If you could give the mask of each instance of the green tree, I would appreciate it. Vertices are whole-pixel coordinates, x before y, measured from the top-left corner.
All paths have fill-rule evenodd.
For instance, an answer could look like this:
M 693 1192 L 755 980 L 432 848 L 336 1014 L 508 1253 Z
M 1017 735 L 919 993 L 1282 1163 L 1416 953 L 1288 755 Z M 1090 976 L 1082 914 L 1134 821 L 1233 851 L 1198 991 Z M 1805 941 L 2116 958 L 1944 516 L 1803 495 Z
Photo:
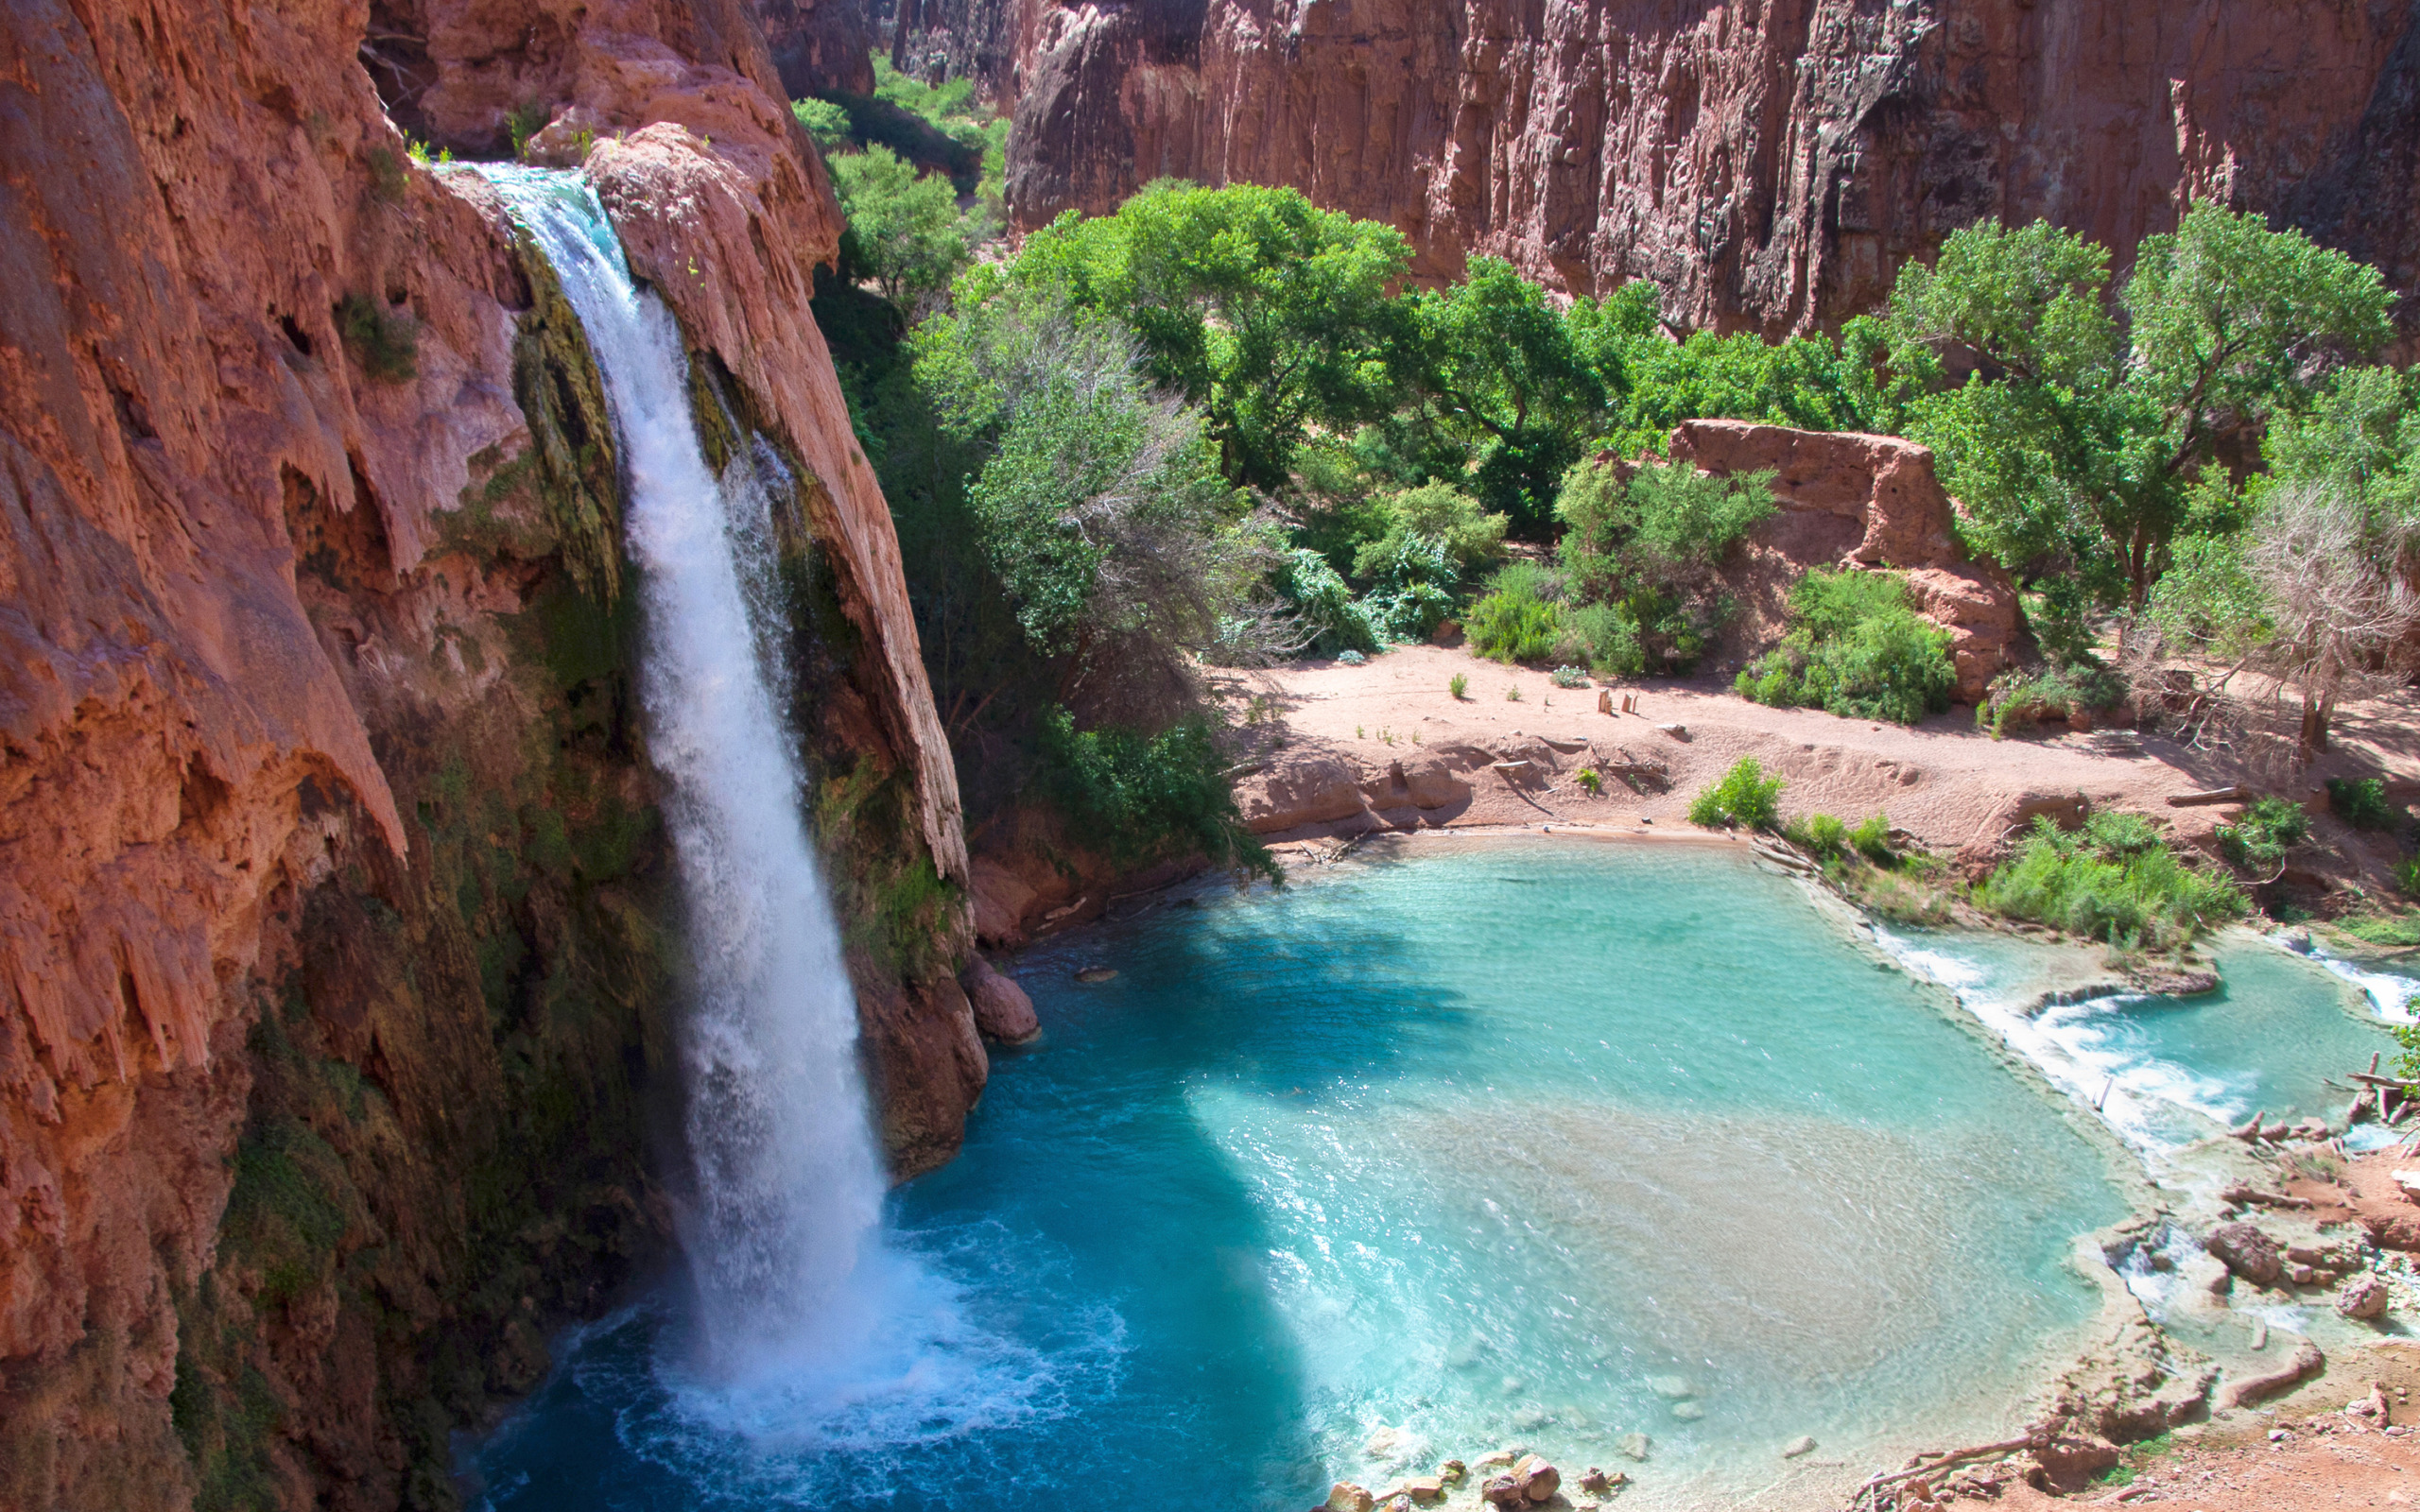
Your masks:
M 1546 527 L 1561 478 L 1577 458 L 1585 440 L 1600 432 L 1606 401 L 1605 385 L 1542 287 L 1522 278 L 1501 258 L 1473 258 L 1463 283 L 1412 296 L 1410 314 L 1416 343 L 1410 350 L 1409 381 L 1431 405 L 1436 421 L 1460 432 L 1471 450 L 1472 471 L 1482 502 L 1530 533 Z
M 1086 218 L 1070 212 L 1028 238 L 1011 277 L 1021 285 L 1055 288 L 1072 306 L 1115 318 L 1138 335 L 1150 376 L 1203 407 L 1231 479 L 1271 490 L 1285 486 L 1292 453 L 1313 422 L 1340 432 L 1392 410 L 1397 388 L 1389 358 L 1403 330 L 1402 311 L 1389 289 L 1409 264 L 1409 246 L 1392 228 L 1316 209 L 1295 190 L 1240 186 L 1211 190 L 1164 180 L 1147 187 L 1108 216 Z
M 871 278 L 892 303 L 912 315 L 940 296 L 971 259 L 974 235 L 959 211 L 950 180 L 941 175 L 920 175 L 915 166 L 877 144 L 861 152 L 835 156 L 829 163 L 836 193 L 848 223 L 842 261 L 848 272 Z
M 2011 568 L 2041 567 L 2062 558 L 2104 595 L 2140 609 L 2225 437 L 2306 409 L 2328 369 L 2385 339 L 2391 298 L 2376 270 L 2312 244 L 2297 231 L 2271 232 L 2258 217 L 2196 204 L 2174 234 L 2146 239 L 2119 300 L 2126 324 L 2108 307 L 2108 251 L 2044 222 L 2012 231 L 1991 220 L 1953 234 L 1934 268 L 1905 268 L 1893 295 L 1889 334 L 1902 352 L 1976 363 L 1965 384 L 1913 403 L 1914 435 L 1936 447 L 1948 487 L 1969 506 L 1978 541 Z

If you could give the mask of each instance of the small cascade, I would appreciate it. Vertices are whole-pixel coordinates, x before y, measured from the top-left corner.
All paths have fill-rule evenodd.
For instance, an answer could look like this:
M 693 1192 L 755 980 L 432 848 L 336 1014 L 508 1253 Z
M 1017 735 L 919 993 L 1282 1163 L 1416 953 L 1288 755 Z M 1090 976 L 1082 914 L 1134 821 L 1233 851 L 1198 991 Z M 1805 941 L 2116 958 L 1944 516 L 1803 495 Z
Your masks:
M 693 415 L 685 354 L 675 320 L 657 296 L 633 281 L 613 227 L 593 191 L 578 175 L 510 166 L 481 166 L 550 262 L 581 322 L 603 380 L 627 471 L 627 540 L 637 572 L 645 626 L 641 680 L 652 761 L 671 781 L 666 809 L 684 893 L 696 1000 L 684 1024 L 688 1136 L 698 1185 L 683 1215 L 682 1237 L 694 1278 L 706 1366 L 721 1380 L 749 1379 L 841 1345 L 867 1323 L 856 1287 L 883 1265 L 880 1222 L 885 1185 L 856 1061 L 857 1017 L 838 935 L 800 808 L 802 778 L 783 714 L 787 691 L 777 649 L 784 642 L 763 588 L 772 577 L 762 458 L 741 457 L 719 478 L 704 457 Z

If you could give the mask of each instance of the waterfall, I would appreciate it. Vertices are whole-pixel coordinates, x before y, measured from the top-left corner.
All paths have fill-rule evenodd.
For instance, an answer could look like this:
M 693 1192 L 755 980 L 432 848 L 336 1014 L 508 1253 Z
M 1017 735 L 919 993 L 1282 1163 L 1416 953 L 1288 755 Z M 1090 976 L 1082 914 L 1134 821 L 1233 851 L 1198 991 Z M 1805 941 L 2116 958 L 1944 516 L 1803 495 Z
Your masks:
M 676 323 L 657 295 L 634 283 L 609 218 L 584 180 L 563 172 L 480 165 L 547 257 L 580 320 L 602 377 L 627 478 L 626 537 L 637 575 L 644 627 L 640 679 L 650 753 L 671 787 L 665 806 L 685 902 L 696 996 L 683 1023 L 687 1127 L 697 1188 L 681 1213 L 681 1239 L 692 1272 L 705 1366 L 723 1380 L 745 1380 L 861 1342 L 871 1328 L 868 1286 L 887 1287 L 880 1227 L 884 1184 L 856 1060 L 857 1016 L 836 927 L 803 816 L 801 774 L 783 715 L 786 683 L 762 585 L 771 578 L 759 459 L 744 455 L 719 478 L 705 459 L 693 418 L 685 353 Z

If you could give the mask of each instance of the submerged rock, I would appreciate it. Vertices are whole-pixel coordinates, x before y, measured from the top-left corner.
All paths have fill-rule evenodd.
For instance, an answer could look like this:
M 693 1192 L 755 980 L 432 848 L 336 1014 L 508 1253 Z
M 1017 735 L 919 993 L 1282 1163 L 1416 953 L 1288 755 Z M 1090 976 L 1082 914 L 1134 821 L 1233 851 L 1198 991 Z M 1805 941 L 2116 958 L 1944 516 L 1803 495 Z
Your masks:
M 1649 1456 L 1651 1447 L 1651 1438 L 1643 1433 L 1634 1432 L 1624 1435 L 1616 1444 L 1619 1452 L 1636 1462 L 1644 1462 Z
M 1118 974 L 1117 969 L 1097 965 L 1080 969 L 1075 973 L 1075 980 L 1080 983 L 1091 984 L 1103 982 L 1115 978 Z
M 1647 1383 L 1654 1393 L 1667 1399 L 1685 1399 L 1699 1395 L 1695 1383 L 1685 1376 L 1673 1374 L 1650 1377 Z
M 1817 1440 L 1810 1435 L 1802 1435 L 1794 1438 L 1783 1447 L 1780 1454 L 1787 1459 L 1794 1459 L 1812 1452 L 1817 1447 Z
M 1703 1406 L 1692 1400 L 1681 1400 L 1672 1404 L 1671 1411 L 1673 1417 L 1681 1420 L 1691 1421 L 1702 1419 L 1705 1416 Z

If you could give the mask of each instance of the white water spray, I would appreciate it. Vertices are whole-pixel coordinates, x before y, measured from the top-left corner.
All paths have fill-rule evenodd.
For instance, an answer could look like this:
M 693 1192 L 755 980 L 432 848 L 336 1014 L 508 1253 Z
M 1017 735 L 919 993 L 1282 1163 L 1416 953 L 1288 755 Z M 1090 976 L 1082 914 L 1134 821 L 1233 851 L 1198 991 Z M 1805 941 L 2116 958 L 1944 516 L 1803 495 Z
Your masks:
M 836 927 L 800 810 L 801 775 L 781 713 L 784 676 L 768 652 L 780 639 L 751 614 L 750 583 L 766 580 L 764 505 L 744 457 L 718 479 L 701 454 L 678 326 L 658 298 L 633 282 L 610 222 L 584 180 L 542 170 L 482 167 L 546 254 L 581 322 L 602 376 L 628 481 L 627 534 L 642 596 L 645 630 L 641 680 L 652 761 L 671 780 L 666 813 L 686 902 L 696 996 L 683 1040 L 697 1191 L 682 1225 L 710 1366 L 727 1379 L 747 1377 L 847 1343 L 869 1321 L 852 1291 L 862 1271 L 881 1268 L 879 1224 L 884 1185 L 856 1057 L 856 1012 Z

